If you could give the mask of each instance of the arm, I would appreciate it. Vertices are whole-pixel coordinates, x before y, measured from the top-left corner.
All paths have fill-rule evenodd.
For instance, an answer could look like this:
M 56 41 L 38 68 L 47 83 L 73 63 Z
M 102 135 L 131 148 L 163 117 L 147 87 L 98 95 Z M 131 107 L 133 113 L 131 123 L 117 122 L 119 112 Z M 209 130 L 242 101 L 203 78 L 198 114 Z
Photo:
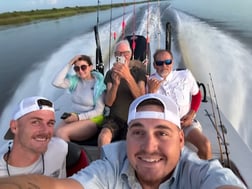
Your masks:
M 181 118 L 181 122 L 182 126 L 188 126 L 192 124 L 192 120 L 194 119 L 195 115 L 199 108 L 201 101 L 201 94 L 200 89 L 197 94 L 192 96 L 191 104 L 191 108 L 189 112 Z
M 63 89 L 69 88 L 70 84 L 69 80 L 65 78 L 67 77 L 66 76 L 68 72 L 71 68 L 74 63 L 80 56 L 81 55 L 76 55 L 76 56 L 72 58 L 69 62 L 58 74 L 55 78 L 53 82 L 52 83 L 53 86 L 60 88 L 65 88 Z
M 52 189 L 73 189 L 71 188 L 78 189 L 83 189 L 83 188 L 80 183 L 79 184 L 76 180 L 70 179 L 57 179 L 52 177 L 41 175 L 18 175 L 20 176 L 16 176 L 4 177 L 0 178 L 0 188 L 3 189 Z
M 112 73 L 112 78 L 114 82 L 112 83 L 113 82 L 108 82 L 107 84 L 107 88 L 105 96 L 105 104 L 108 106 L 112 106 L 112 105 L 114 102 L 116 98 L 117 91 L 120 83 L 120 77 L 117 75 Z
M 197 112 L 200 106 L 201 102 L 201 94 L 200 89 L 196 95 L 192 95 L 191 106 L 191 110 L 194 110 L 195 114 Z
M 132 75 L 130 73 L 129 77 L 125 77 L 127 78 L 126 80 L 132 94 L 136 99 L 138 97 L 145 94 L 145 82 L 143 81 L 139 81 L 137 84 L 136 82 Z
M 59 88 L 65 88 L 63 89 L 69 88 L 69 86 L 70 84 L 68 79 L 66 79 L 66 76 L 69 70 L 71 69 L 72 65 L 71 63 L 70 65 L 71 62 L 65 66 L 57 75 L 54 80 L 53 79 L 52 85 Z
M 105 104 L 108 106 L 112 106 L 112 105 L 116 98 L 117 90 L 119 85 L 114 84 L 110 83 L 109 84 L 108 82 L 107 87 L 105 98 Z

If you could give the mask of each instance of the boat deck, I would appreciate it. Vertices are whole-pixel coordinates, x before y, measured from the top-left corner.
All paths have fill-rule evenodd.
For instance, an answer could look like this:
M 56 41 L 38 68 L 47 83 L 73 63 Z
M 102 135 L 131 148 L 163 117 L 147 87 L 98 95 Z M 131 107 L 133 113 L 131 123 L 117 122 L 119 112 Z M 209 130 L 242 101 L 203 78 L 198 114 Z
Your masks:
M 217 110 L 215 109 L 213 113 L 213 111 L 210 99 L 207 99 L 207 102 L 202 102 L 196 118 L 200 121 L 203 131 L 203 132 L 208 138 L 211 142 L 212 146 L 213 158 L 219 159 L 225 167 L 229 167 L 239 176 L 244 180 L 248 187 L 248 188 L 252 188 L 252 176 L 249 171 L 252 170 L 252 165 L 251 156 L 252 152 L 244 142 L 232 125 L 225 117 L 220 111 L 221 120 L 219 119 Z M 220 125 L 222 122 L 224 134 L 221 133 L 222 129 Z M 215 121 L 217 126 L 215 128 Z M 226 146 L 224 145 L 226 142 Z M 220 142 L 217 141 L 220 140 Z

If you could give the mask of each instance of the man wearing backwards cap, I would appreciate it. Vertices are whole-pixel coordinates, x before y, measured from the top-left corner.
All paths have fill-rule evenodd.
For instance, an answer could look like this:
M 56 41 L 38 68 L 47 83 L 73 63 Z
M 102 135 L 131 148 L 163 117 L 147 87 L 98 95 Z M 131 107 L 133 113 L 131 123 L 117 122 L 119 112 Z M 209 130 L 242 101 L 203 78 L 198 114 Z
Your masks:
M 128 122 L 128 130 L 126 142 L 122 141 L 103 146 L 103 159 L 94 161 L 87 167 L 71 177 L 67 179 L 55 179 L 48 177 L 36 176 L 32 175 L 0 179 L 0 188 L 4 189 L 18 186 L 22 188 L 33 186 L 33 188 L 56 189 L 77 189 L 90 188 L 95 189 L 106 188 L 113 189 L 117 188 L 124 189 L 136 188 L 151 189 L 166 188 L 175 189 L 182 188 L 191 189 L 205 188 L 209 189 L 216 188 L 246 188 L 236 176 L 229 169 L 223 168 L 217 160 L 209 161 L 201 160 L 195 153 L 184 147 L 184 139 L 183 132 L 180 127 L 180 119 L 178 110 L 176 105 L 170 97 L 157 94 L 147 94 L 134 100 L 129 109 Z
M 68 147 L 67 143 L 60 139 L 56 138 L 52 138 L 55 124 L 55 116 L 53 103 L 43 97 L 35 96 L 33 97 L 29 97 L 24 99 L 19 103 L 14 111 L 12 119 L 10 122 L 10 127 L 4 138 L 9 140 L 13 138 L 13 142 L 9 142 L 1 149 L 0 164 L 0 176 L 8 176 L 32 173 L 42 174 L 59 178 L 63 178 L 66 177 L 66 155 L 68 151 Z M 54 158 L 57 157 L 57 160 Z

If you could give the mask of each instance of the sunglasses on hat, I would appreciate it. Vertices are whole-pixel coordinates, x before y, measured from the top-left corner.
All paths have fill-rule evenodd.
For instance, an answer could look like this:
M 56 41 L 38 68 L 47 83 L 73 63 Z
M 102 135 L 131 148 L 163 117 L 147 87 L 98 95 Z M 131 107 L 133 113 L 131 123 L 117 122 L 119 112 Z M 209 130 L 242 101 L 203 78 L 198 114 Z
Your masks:
M 162 66 L 163 64 L 168 65 L 170 65 L 172 63 L 172 59 L 165 59 L 167 60 L 159 61 L 155 61 L 155 64 L 158 66 Z
M 86 70 L 88 66 L 86 65 L 83 65 L 79 66 L 74 66 L 73 68 L 75 72 L 79 72 L 80 70 L 85 71 Z

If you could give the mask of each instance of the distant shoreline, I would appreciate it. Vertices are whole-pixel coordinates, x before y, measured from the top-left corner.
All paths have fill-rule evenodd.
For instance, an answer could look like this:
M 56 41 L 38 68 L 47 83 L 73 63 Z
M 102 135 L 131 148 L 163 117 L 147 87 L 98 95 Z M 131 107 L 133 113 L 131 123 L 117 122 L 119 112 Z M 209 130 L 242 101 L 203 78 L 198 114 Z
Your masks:
M 48 20 L 53 19 L 57 19 L 62 17 L 66 17 L 85 13 L 94 12 L 98 10 L 98 6 L 96 5 L 97 6 L 92 6 L 78 7 L 80 6 L 72 7 L 68 7 L 62 8 L 56 9 L 58 8 L 40 10 L 22 11 L 17 11 L 4 13 L 0 14 L 0 26 L 17 24 L 28 23 L 37 20 L 41 20 L 45 19 Z M 118 3 L 110 5 L 110 4 L 105 5 L 101 5 L 99 6 L 99 10 L 106 10 L 111 8 L 120 7 L 127 5 L 130 5 L 135 3 L 133 2 L 129 2 L 131 3 Z M 134 4 L 139 4 L 149 2 L 145 0 L 146 1 L 134 2 L 136 3 Z M 156 1 L 158 0 L 153 0 Z

